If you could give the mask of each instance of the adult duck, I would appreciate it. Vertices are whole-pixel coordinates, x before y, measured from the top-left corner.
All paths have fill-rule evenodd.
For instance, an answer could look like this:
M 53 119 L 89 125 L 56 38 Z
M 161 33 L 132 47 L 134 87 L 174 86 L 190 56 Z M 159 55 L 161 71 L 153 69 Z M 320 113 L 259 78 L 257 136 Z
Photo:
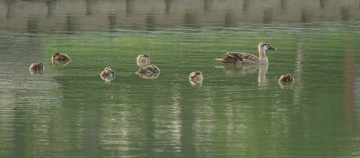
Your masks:
M 269 45 L 269 43 L 264 41 L 261 41 L 258 45 L 258 47 L 259 57 L 255 55 L 247 53 L 241 52 L 226 52 L 227 56 L 222 58 L 216 58 L 216 60 L 221 61 L 224 63 L 246 64 L 268 64 L 269 62 L 265 51 L 268 50 L 277 50 Z

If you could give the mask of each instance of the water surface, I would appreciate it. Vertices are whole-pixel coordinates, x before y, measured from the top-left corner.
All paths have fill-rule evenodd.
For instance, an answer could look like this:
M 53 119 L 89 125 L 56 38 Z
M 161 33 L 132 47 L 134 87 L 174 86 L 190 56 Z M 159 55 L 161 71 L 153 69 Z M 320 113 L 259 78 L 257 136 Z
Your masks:
M 75 23 L 68 23 L 69 27 L 58 29 L 36 25 L 30 25 L 30 29 L 2 29 L 0 33 L 0 92 L 0 157 L 217 157 L 359 157 L 360 139 L 360 102 L 359 55 L 360 29 L 357 21 L 305 22 L 288 22 L 250 21 L 229 26 L 212 25 L 212 21 L 202 24 L 199 16 L 192 21 L 189 14 L 187 23 L 199 22 L 198 25 L 178 25 L 175 21 L 171 27 L 131 28 L 116 22 L 115 28 L 86 26 Z M 279 51 L 266 51 L 271 64 L 254 69 L 225 65 L 213 59 L 225 56 L 225 51 L 242 51 L 257 54 L 257 44 L 264 39 Z M 136 56 L 143 53 L 151 54 L 151 63 L 159 67 L 162 73 L 155 79 L 144 79 L 134 73 L 140 68 L 136 65 Z M 54 51 L 64 52 L 71 56 L 72 62 L 65 67 L 53 66 L 50 59 Z M 105 83 L 98 75 L 108 65 L 116 71 L 116 78 L 109 83 Z M 191 85 L 188 80 L 189 72 L 201 70 L 205 78 L 202 85 Z M 289 72 L 295 76 L 295 84 L 289 87 L 281 87 L 277 81 L 280 76 Z M 43 75 L 32 75 L 28 70 L 30 63 L 42 61 L 46 69 Z M 347 19 L 356 18 L 357 14 L 350 12 Z M 161 17 L 155 13 L 148 16 Z M 154 21 L 149 17 L 148 22 Z M 147 21 L 143 19 L 139 23 Z

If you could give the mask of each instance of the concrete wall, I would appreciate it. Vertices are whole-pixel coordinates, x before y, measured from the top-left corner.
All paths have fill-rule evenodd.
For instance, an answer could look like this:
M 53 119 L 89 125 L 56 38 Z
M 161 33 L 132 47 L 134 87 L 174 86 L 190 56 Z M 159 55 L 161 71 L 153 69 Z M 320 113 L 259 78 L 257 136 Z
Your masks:
M 204 26 L 237 26 L 248 22 L 261 23 L 288 22 L 324 22 L 360 20 L 360 0 L 257 0 L 29 0 L 25 1 L 15 0 L 0 0 L 0 29 L 4 30 L 23 31 L 31 31 L 31 29 L 81 30 L 84 29 L 111 28 L 121 28 L 144 29 L 163 28 L 187 26 L 201 27 Z

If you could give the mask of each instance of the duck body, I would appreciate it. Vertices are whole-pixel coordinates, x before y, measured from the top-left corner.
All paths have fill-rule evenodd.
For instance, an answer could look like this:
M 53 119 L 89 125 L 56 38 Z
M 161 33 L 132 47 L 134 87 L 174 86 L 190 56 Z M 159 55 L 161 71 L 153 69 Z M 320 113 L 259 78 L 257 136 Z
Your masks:
M 255 63 L 259 63 L 260 61 L 258 57 L 252 54 L 241 52 L 226 52 L 226 54 L 227 56 L 223 58 L 217 58 L 217 60 L 222 61 L 224 63 L 233 63 L 237 64 L 244 63 L 254 64 Z
M 150 56 L 147 54 L 140 54 L 142 55 L 138 55 L 137 58 L 137 65 L 140 67 L 144 67 L 150 65 Z
M 269 64 L 268 59 L 265 52 L 267 50 L 277 50 L 269 45 L 269 43 L 264 41 L 261 41 L 258 45 L 258 47 L 259 57 L 255 55 L 247 53 L 241 52 L 226 52 L 226 56 L 222 58 L 217 58 L 215 59 L 224 63 L 244 64 Z
M 107 67 L 100 73 L 100 77 L 107 82 L 109 82 L 115 78 L 115 71 L 110 68 L 111 67 Z

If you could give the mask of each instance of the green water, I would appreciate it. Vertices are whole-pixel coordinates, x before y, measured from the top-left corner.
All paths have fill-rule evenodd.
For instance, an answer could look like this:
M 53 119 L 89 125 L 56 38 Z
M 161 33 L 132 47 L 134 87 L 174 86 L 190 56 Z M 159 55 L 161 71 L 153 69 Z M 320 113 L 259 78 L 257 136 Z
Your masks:
M 165 29 L 153 31 L 131 30 L 114 30 L 110 32 L 96 31 L 40 33 L 33 34 L 1 32 L 0 69 L 0 157 L 189 157 L 277 157 L 360 157 L 360 73 L 359 69 L 360 29 L 357 25 L 326 23 L 325 24 L 297 25 L 253 26 L 234 28 L 201 28 Z M 250 71 L 225 65 L 213 59 L 225 56 L 225 51 L 242 51 L 257 54 L 257 44 L 264 39 L 279 51 L 267 51 L 270 65 Z M 145 53 L 151 54 L 151 63 L 159 67 L 161 72 L 157 79 L 144 79 L 134 73 L 139 69 L 136 63 L 136 55 Z M 56 67 L 51 64 L 51 56 L 54 51 L 66 53 L 73 59 L 67 67 Z M 98 74 L 108 65 L 116 71 L 116 78 L 110 83 L 105 83 Z M 30 75 L 28 68 L 30 64 L 39 61 L 44 62 L 46 72 L 39 76 Z M 187 79 L 191 71 L 203 71 L 204 79 L 202 85 L 192 86 Z M 289 72 L 295 76 L 295 84 L 290 87 L 281 87 L 277 81 L 280 76 Z

